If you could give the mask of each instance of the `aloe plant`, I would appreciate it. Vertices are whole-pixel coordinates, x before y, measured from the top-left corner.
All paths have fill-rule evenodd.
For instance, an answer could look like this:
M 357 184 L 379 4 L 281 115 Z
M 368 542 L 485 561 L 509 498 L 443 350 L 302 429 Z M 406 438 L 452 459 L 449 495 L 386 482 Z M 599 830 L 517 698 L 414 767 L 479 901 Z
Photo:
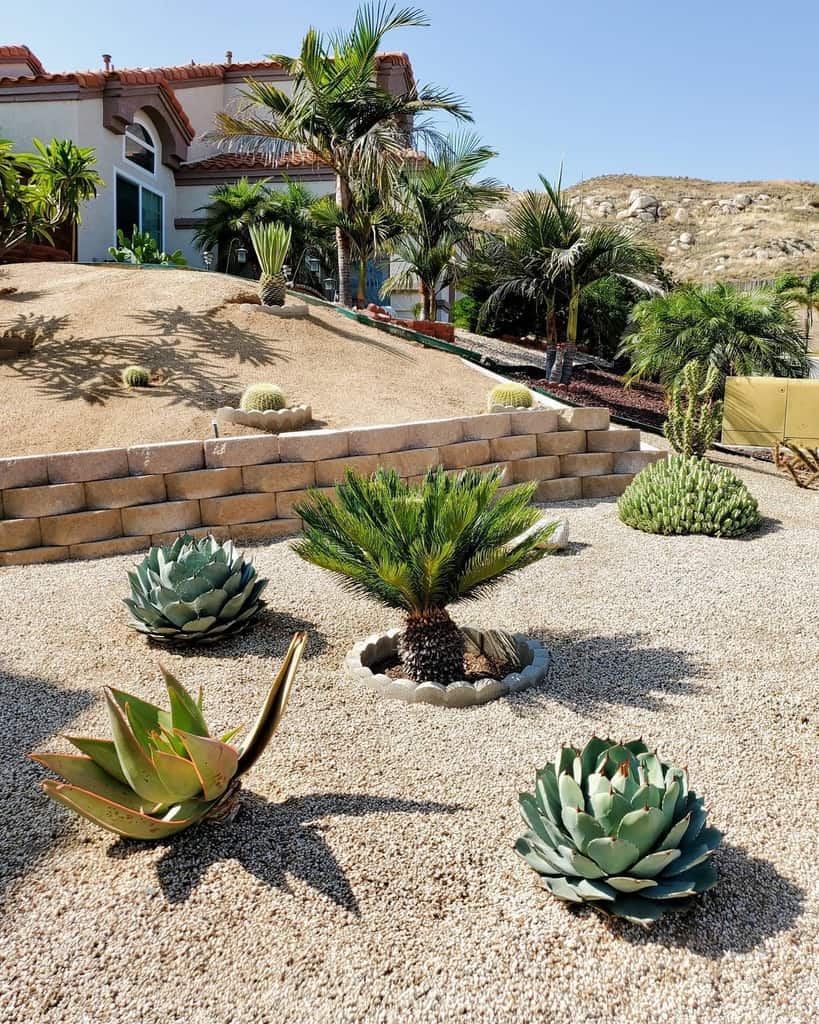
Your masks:
M 160 839 L 175 834 L 207 818 L 227 816 L 234 807 L 242 776 L 254 765 L 268 744 L 282 719 L 307 637 L 296 633 L 255 724 L 242 745 L 238 748 L 227 742 L 239 731 L 235 728 L 217 738 L 211 736 L 202 713 L 202 693 L 196 701 L 173 675 L 162 668 L 170 704 L 169 712 L 135 696 L 107 686 L 104 690 L 113 739 L 103 739 L 79 736 L 64 736 L 81 754 L 32 753 L 32 759 L 66 780 L 45 779 L 41 786 L 50 798 L 107 830 L 132 839 Z

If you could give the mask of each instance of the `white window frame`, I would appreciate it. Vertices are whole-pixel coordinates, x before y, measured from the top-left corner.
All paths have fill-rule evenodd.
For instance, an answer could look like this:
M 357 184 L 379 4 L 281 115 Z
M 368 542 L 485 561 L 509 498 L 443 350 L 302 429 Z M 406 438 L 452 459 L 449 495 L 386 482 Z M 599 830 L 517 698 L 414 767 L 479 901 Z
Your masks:
M 151 143 L 147 143 L 143 139 L 129 130 L 131 125 L 127 125 L 123 134 L 123 160 L 126 164 L 151 177 L 156 178 L 158 165 L 160 158 L 160 148 L 151 127 L 140 116 L 135 116 L 131 124 L 136 124 L 144 130 L 149 137 Z M 154 170 L 149 171 L 133 161 L 126 154 L 127 142 L 129 138 L 133 141 L 152 152 L 154 159 Z
M 160 250 L 164 249 L 165 243 L 165 222 L 167 195 L 158 188 L 146 185 L 138 179 L 115 165 L 114 170 L 114 198 L 113 221 L 113 244 L 117 246 L 117 210 L 116 179 L 121 177 L 137 187 L 139 191 L 139 216 L 138 231 L 143 232 L 142 219 L 142 195 L 143 189 L 159 197 L 162 203 L 161 229 L 162 237 L 159 241 Z

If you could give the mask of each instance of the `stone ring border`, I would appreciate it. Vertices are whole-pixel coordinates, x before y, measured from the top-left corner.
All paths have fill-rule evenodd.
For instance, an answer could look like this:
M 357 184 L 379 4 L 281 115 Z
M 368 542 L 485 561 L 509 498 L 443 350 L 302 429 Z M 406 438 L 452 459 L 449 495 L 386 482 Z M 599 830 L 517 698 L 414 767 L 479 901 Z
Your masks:
M 523 667 L 520 671 L 511 673 L 500 680 L 485 678 L 475 682 L 457 681 L 445 686 L 431 681 L 417 682 L 404 678 L 393 679 L 385 674 L 373 672 L 371 666 L 397 653 L 398 638 L 402 630 L 394 628 L 380 634 L 374 634 L 356 643 L 345 658 L 344 669 L 346 677 L 354 682 L 361 683 L 381 696 L 410 703 L 423 703 L 442 707 L 463 708 L 482 704 L 536 685 L 544 679 L 551 662 L 551 655 L 541 641 L 519 633 L 514 635 Z

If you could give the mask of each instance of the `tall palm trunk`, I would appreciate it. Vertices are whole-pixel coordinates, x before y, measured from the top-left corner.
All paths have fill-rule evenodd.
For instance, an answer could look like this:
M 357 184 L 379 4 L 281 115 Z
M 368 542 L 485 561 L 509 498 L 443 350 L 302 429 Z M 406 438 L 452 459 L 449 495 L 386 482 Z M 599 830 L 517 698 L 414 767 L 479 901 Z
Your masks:
M 546 352 L 544 374 L 547 379 L 550 379 L 557 353 L 557 319 L 554 304 L 548 310 L 547 314 L 546 331 Z
M 339 299 L 341 304 L 348 307 L 352 307 L 352 298 L 350 274 L 350 247 L 349 240 L 337 227 L 336 235 L 338 266 L 338 277 Z M 349 183 L 340 175 L 336 175 L 336 202 L 340 209 L 348 211 L 350 203 L 350 192 Z
M 437 295 L 436 286 L 437 282 L 434 282 L 429 288 L 429 315 L 425 318 L 432 321 L 437 321 Z
M 357 300 L 357 308 L 364 309 L 366 305 L 366 273 L 367 261 L 362 258 L 359 260 L 358 277 Z
M 571 382 L 573 370 L 574 357 L 577 347 L 577 337 L 580 297 L 576 283 L 572 281 L 571 297 L 569 302 L 566 337 L 565 345 L 559 348 L 550 376 L 550 383 L 555 384 L 567 385 Z
M 431 294 L 428 284 L 422 280 L 421 283 L 422 305 L 422 320 L 429 320 L 431 311 Z
M 72 221 L 71 226 L 71 262 L 77 262 L 77 251 L 78 229 L 76 221 Z

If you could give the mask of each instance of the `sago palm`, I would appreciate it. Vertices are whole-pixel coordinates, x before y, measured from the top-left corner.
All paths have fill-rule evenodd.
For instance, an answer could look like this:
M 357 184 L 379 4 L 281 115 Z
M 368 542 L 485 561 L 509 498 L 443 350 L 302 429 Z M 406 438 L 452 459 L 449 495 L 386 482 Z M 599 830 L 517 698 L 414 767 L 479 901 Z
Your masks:
M 692 360 L 715 366 L 722 378 L 728 375 L 763 375 L 783 377 L 804 377 L 808 370 L 804 341 L 787 302 L 768 287 L 741 290 L 729 284 L 718 283 L 712 286 L 686 284 L 665 295 L 636 304 L 632 313 L 632 331 L 625 337 L 621 352 L 632 359 L 626 380 L 658 379 L 668 391 L 681 382 L 685 365 Z
M 404 166 L 398 181 L 397 204 L 405 224 L 405 231 L 392 250 L 403 267 L 383 285 L 382 293 L 415 288 L 415 277 L 420 281 L 424 319 L 437 319 L 437 294 L 442 288 L 455 283 L 469 244 L 477 233 L 471 223 L 475 215 L 502 197 L 504 191 L 497 180 L 491 178 L 475 179 L 496 154 L 471 133 L 445 139 L 431 159 Z
M 304 522 L 304 537 L 294 545 L 299 556 L 338 575 L 349 590 L 405 612 L 405 627 L 398 647 L 404 672 L 415 681 L 431 680 L 445 685 L 464 677 L 464 636 L 447 613 L 447 606 L 461 600 L 483 596 L 504 577 L 540 559 L 549 550 L 545 543 L 557 524 L 542 524 L 538 510 L 531 503 L 535 485 L 521 485 L 498 492 L 504 473 L 494 470 L 483 474 L 470 469 L 453 478 L 440 467 L 429 470 L 420 486 L 404 483 L 395 471 L 380 470 L 369 479 L 348 471 L 345 482 L 336 488 L 335 501 L 317 491 L 295 509 Z
M 253 224 L 249 230 L 261 273 L 259 281 L 259 295 L 263 306 L 283 306 L 286 298 L 286 280 L 282 271 L 289 247 L 291 238 L 291 229 L 277 222 L 266 224 Z
M 248 104 L 236 114 L 222 113 L 217 116 L 217 129 L 209 136 L 233 151 L 261 154 L 274 161 L 292 150 L 305 152 L 332 169 L 336 178 L 336 202 L 342 210 L 348 209 L 353 181 L 380 182 L 385 188 L 393 180 L 406 157 L 407 150 L 419 138 L 436 137 L 434 126 L 413 120 L 421 113 L 442 110 L 468 120 L 469 114 L 457 96 L 413 83 L 401 95 L 393 95 L 378 83 L 378 54 L 386 34 L 396 29 L 428 26 L 428 20 L 419 9 L 378 3 L 359 7 L 352 29 L 327 35 L 311 28 L 305 36 L 298 56 L 270 55 L 292 79 L 292 87 L 285 90 L 270 83 L 249 79 L 242 95 Z M 351 305 L 348 241 L 339 230 L 337 237 L 339 289 L 342 303 Z
M 804 308 L 805 340 L 807 348 L 809 346 L 815 311 L 819 310 L 819 271 L 815 271 L 806 277 L 802 278 L 795 274 L 784 274 L 777 278 L 775 284 L 775 290 L 786 300 Z

